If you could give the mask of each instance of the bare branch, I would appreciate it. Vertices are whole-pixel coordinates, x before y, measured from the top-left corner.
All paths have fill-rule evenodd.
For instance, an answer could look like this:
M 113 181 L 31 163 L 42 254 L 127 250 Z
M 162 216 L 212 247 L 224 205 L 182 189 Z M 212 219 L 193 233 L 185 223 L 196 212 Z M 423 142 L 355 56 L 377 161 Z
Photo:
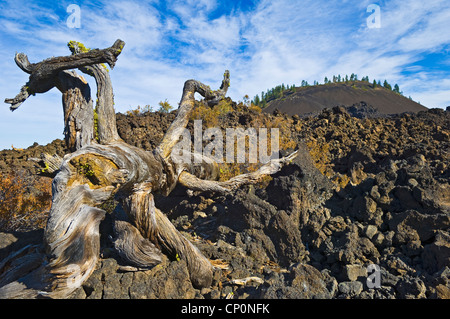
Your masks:
M 72 69 L 103 63 L 108 63 L 113 68 L 117 59 L 123 48 L 124 42 L 117 39 L 113 46 L 102 50 L 96 49 L 86 52 L 70 56 L 56 57 L 50 58 L 38 63 L 30 63 L 26 54 L 18 52 L 15 56 L 15 62 L 23 71 L 30 74 L 29 80 L 25 86 L 23 86 L 20 92 L 15 98 L 9 99 L 5 99 L 5 103 L 11 104 L 10 110 L 15 111 L 31 94 L 42 93 L 46 92 L 55 86 L 54 79 L 57 74 L 62 71 Z
M 33 70 L 33 67 L 29 61 L 27 55 L 23 53 L 16 53 L 15 57 L 15 61 L 18 66 L 25 72 L 29 74 L 31 74 Z
M 238 175 L 227 181 L 222 182 L 205 180 L 201 179 L 186 171 L 183 171 L 179 176 L 178 182 L 189 189 L 200 191 L 208 191 L 220 193 L 228 193 L 238 188 L 243 185 L 260 183 L 261 178 L 265 176 L 274 174 L 281 170 L 282 167 L 292 162 L 298 154 L 298 150 L 288 156 L 280 159 L 273 159 L 266 164 L 260 167 L 257 171 L 250 173 Z
M 172 150 L 178 141 L 182 132 L 188 123 L 190 115 L 194 107 L 195 99 L 193 94 L 197 93 L 201 94 L 205 99 L 207 101 L 213 105 L 225 97 L 229 86 L 229 71 L 226 69 L 220 90 L 212 91 L 209 86 L 195 80 L 187 80 L 184 85 L 182 97 L 176 119 L 173 121 L 156 150 L 161 156 L 163 159 L 168 160 Z
M 5 103 L 11 104 L 10 109 L 11 111 L 15 111 L 30 95 L 28 90 L 28 86 L 24 85 L 23 87 L 22 85 L 20 92 L 13 98 L 7 98 L 5 99 Z

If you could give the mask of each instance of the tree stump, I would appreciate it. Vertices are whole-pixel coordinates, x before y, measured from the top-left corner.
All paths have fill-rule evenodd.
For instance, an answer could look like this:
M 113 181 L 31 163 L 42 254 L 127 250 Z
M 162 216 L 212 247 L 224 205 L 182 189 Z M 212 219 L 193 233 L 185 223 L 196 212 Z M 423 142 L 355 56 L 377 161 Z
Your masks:
M 94 270 L 99 254 L 99 225 L 106 213 L 98 207 L 113 196 L 120 201 L 129 219 L 115 221 L 116 238 L 114 244 L 120 255 L 132 265 L 144 268 L 160 263 L 162 253 L 185 260 L 194 286 L 198 288 L 211 286 L 212 278 L 212 265 L 192 243 L 179 233 L 166 216 L 155 205 L 152 194 L 159 193 L 168 196 L 178 182 L 190 189 L 224 193 L 231 192 L 244 184 L 255 183 L 265 175 L 275 173 L 296 156 L 295 152 L 288 157 L 272 160 L 253 173 L 240 175 L 224 182 L 218 182 L 211 166 L 217 165 L 212 159 L 204 158 L 202 176 L 194 175 L 200 170 L 195 170 L 189 164 L 172 161 L 171 154 L 187 124 L 194 105 L 194 94 L 199 93 L 211 107 L 226 96 L 229 85 L 229 71 L 225 72 L 221 87 L 213 91 L 206 85 L 195 80 L 186 80 L 176 117 L 156 149 L 149 152 L 127 144 L 119 137 L 116 127 L 112 84 L 104 62 L 113 67 L 126 44 L 118 39 L 111 48 L 88 50 L 80 44 L 72 41 L 68 44 L 73 55 L 47 59 L 41 62 L 32 64 L 24 53 L 15 54 L 15 62 L 25 72 L 30 74 L 29 80 L 15 98 L 5 100 L 14 112 L 31 94 L 46 92 L 55 86 L 62 92 L 66 143 L 72 153 L 59 160 L 53 158 L 52 167 L 56 174 L 52 186 L 52 204 L 44 234 L 43 246 L 28 246 L 8 256 L 0 265 L 0 298 L 66 298 L 88 278 Z M 97 86 L 96 126 L 94 122 L 94 109 L 89 86 L 86 80 L 72 69 L 76 69 L 95 78 Z M 60 164 L 58 171 L 53 167 Z

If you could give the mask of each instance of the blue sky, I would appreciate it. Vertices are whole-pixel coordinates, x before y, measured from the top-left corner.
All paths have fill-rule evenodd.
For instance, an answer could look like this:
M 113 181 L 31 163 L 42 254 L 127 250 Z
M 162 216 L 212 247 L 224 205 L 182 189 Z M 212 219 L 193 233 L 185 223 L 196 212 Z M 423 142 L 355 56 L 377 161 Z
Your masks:
M 25 52 L 33 63 L 52 56 L 68 55 L 67 41 L 77 40 L 92 48 L 109 47 L 118 37 L 127 43 L 114 69 L 110 72 L 114 87 L 116 112 L 124 112 L 137 106 L 150 105 L 157 109 L 158 102 L 167 99 L 174 107 L 179 102 L 184 81 L 193 77 L 215 88 L 219 86 L 224 69 L 230 69 L 231 85 L 228 95 L 238 102 L 247 93 L 250 97 L 282 83 L 299 85 L 302 80 L 323 82 L 325 76 L 354 73 L 374 79 L 398 83 L 404 94 L 428 107 L 446 108 L 450 101 L 450 2 L 446 0 L 388 0 L 384 1 L 322 0 L 218 1 L 212 0 L 130 1 L 75 1 L 10 1 L 0 0 L 0 65 L 2 72 L 0 79 L 0 99 L 14 97 L 29 78 L 13 62 L 15 52 Z M 16 112 L 10 112 L 7 103 L 0 108 L 0 148 L 26 148 L 35 142 L 46 144 L 57 138 L 63 138 L 63 119 L 60 92 L 53 88 L 50 92 L 30 97 Z M 72 3 L 80 6 L 80 28 L 70 28 L 67 23 L 71 13 L 66 10 Z M 379 8 L 379 28 L 371 28 L 367 20 L 374 12 L 367 7 L 375 3 Z M 91 89 L 95 92 L 95 82 L 90 78 Z

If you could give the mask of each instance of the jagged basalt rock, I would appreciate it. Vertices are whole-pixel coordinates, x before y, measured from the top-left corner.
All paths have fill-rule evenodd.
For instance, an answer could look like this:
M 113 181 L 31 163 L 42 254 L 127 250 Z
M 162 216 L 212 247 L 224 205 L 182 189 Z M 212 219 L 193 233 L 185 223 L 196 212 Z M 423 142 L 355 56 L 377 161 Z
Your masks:
M 113 252 L 113 243 L 108 238 L 109 228 L 105 227 L 100 251 L 102 255 L 92 276 L 72 297 L 77 298 L 223 298 L 232 296 L 236 298 L 448 298 L 450 289 L 450 209 L 448 151 L 449 147 L 450 113 L 438 110 L 384 117 L 371 116 L 369 106 L 361 116 L 352 113 L 351 108 L 337 108 L 323 112 L 319 117 L 291 118 L 280 113 L 276 115 L 250 112 L 233 104 L 234 111 L 218 118 L 220 127 L 247 127 L 262 119 L 279 119 L 287 123 L 299 150 L 298 158 L 278 172 L 263 188 L 256 186 L 244 187 L 231 196 L 196 192 L 188 194 L 184 186 L 177 186 L 168 197 L 155 195 L 155 203 L 166 213 L 177 229 L 209 259 L 222 262 L 214 266 L 211 287 L 197 290 L 189 281 L 185 262 L 164 258 L 158 266 L 145 270 L 123 268 L 125 262 Z M 150 150 L 158 144 L 175 115 L 154 112 L 134 116 L 117 115 L 118 132 L 126 142 Z M 366 284 L 369 264 L 379 265 L 381 277 L 380 287 L 371 289 Z M 311 140 L 326 147 L 321 159 L 310 156 L 313 152 L 302 143 Z M 25 241 L 19 240 L 7 247 L 0 248 L 0 256 L 6 256 L 12 246 L 17 250 Z M 319 172 L 318 160 L 327 160 L 331 174 Z M 336 182 L 336 175 L 349 177 L 347 183 Z M 5 240 L 14 241 L 9 235 L 4 235 Z M 244 280 L 254 276 L 260 280 Z M 109 220 L 107 215 L 101 227 Z
M 333 293 L 333 289 L 328 289 L 328 284 L 329 278 L 310 265 L 304 264 L 295 264 L 290 267 L 289 271 L 283 274 L 272 275 L 267 281 L 261 289 L 261 293 L 260 298 L 279 299 L 327 299 L 332 297 Z
M 121 267 L 114 258 L 109 258 L 101 261 L 96 269 L 88 280 L 78 290 L 74 292 L 71 298 L 76 299 L 152 299 L 159 298 L 170 299 L 191 298 L 195 298 L 195 291 L 189 280 L 189 276 L 188 269 L 184 261 L 174 261 L 170 262 L 166 259 L 163 263 L 149 270 L 132 272 L 121 270 Z
M 329 211 L 320 205 L 332 195 L 333 186 L 330 181 L 317 170 L 305 146 L 301 146 L 298 157 L 289 165 L 276 174 L 265 189 L 247 192 L 242 191 L 229 202 L 224 201 L 225 212 L 218 216 L 217 224 L 226 226 L 234 232 L 244 232 L 246 235 L 243 243 L 250 242 L 252 237 L 258 238 L 255 242 L 259 244 L 269 258 L 276 261 L 281 265 L 286 267 L 292 263 L 304 261 L 309 259 L 307 250 L 304 244 L 305 238 L 314 237 L 329 217 Z M 320 240 L 314 238 L 310 240 Z

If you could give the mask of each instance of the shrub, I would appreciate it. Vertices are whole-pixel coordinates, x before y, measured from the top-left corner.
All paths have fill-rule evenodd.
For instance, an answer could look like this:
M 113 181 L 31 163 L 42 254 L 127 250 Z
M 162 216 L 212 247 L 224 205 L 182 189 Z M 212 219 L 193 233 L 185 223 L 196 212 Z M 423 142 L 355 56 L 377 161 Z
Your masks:
M 261 113 L 262 111 L 261 107 L 259 107 L 259 106 L 252 103 L 251 103 L 249 107 L 248 106 L 249 110 L 253 111 L 257 113 Z
M 5 174 L 0 172 L 0 229 L 3 231 L 21 231 L 42 228 L 44 228 L 51 205 L 51 179 L 44 177 L 27 175 L 22 171 Z
M 160 101 L 159 103 L 160 109 L 159 107 L 159 112 L 168 113 L 174 108 L 170 105 L 170 104 L 167 99 L 164 101 Z
M 128 116 L 132 116 L 133 115 L 138 116 L 144 114 L 148 112 L 153 112 L 153 107 L 149 105 L 144 105 L 146 106 L 142 107 L 139 105 L 138 104 L 137 108 L 126 111 L 126 115 Z
M 266 127 L 268 131 L 268 139 L 270 140 L 271 136 L 270 135 L 270 128 L 279 128 L 279 138 L 280 136 L 279 145 L 279 150 L 296 149 L 297 143 L 292 135 L 291 128 L 293 124 L 293 120 L 290 118 L 278 117 L 270 118 L 266 117 L 264 121 L 263 127 Z
M 202 120 L 206 127 L 215 127 L 219 126 L 219 117 L 233 111 L 233 108 L 230 101 L 223 99 L 216 105 L 212 108 L 203 103 L 197 103 L 197 104 L 191 114 L 190 120 Z

